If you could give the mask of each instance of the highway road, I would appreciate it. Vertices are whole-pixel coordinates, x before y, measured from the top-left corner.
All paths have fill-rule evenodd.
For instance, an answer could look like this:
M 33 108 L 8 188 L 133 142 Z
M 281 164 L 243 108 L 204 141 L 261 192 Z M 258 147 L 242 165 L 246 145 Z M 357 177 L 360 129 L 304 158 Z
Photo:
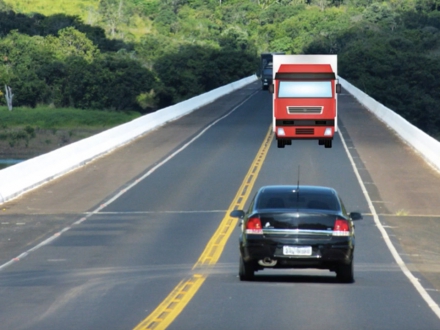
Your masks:
M 255 83 L 143 137 L 129 146 L 3 206 L 0 233 L 0 329 L 217 329 L 440 329 L 438 284 L 435 266 L 437 245 L 413 245 L 421 227 L 429 242 L 435 242 L 435 233 L 421 225 L 412 230 L 416 221 L 437 223 L 440 211 L 435 207 L 437 174 L 383 126 L 379 124 L 347 94 L 340 95 L 340 133 L 329 150 L 314 141 L 297 141 L 279 150 L 271 134 L 271 95 L 259 89 L 259 84 Z M 364 213 L 364 219 L 356 222 L 355 281 L 352 285 L 338 283 L 333 272 L 317 270 L 266 270 L 258 273 L 254 282 L 240 282 L 238 278 L 238 228 L 235 219 L 228 218 L 228 209 L 246 206 L 255 191 L 265 184 L 296 184 L 298 180 L 303 184 L 331 186 L 339 192 L 348 210 Z M 411 281 L 390 251 L 388 244 L 394 246 L 405 264 L 418 279 Z M 406 183 L 423 198 L 418 201 L 404 190 Z M 425 173 L 410 175 L 406 172 L 412 165 Z M 395 164 L 394 177 L 390 174 L 388 164 Z M 396 175 L 402 170 L 407 176 Z M 434 268 L 425 267 L 431 262 Z

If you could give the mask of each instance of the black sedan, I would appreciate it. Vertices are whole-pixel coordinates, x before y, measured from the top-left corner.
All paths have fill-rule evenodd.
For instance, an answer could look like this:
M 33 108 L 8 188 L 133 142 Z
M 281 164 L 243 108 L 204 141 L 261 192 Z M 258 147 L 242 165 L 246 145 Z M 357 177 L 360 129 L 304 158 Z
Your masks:
M 354 281 L 353 268 L 353 257 L 355 245 L 355 236 L 353 220 L 363 219 L 361 214 L 356 212 L 347 213 L 342 200 L 334 189 L 326 187 L 314 186 L 301 186 L 279 185 L 261 187 L 252 200 L 247 211 L 239 210 L 232 211 L 230 215 L 241 219 L 240 224 L 242 230 L 239 241 L 240 258 L 239 265 L 239 274 L 240 280 L 252 280 L 256 271 L 268 268 L 311 268 L 326 269 L 336 272 L 336 276 L 341 282 L 350 283 Z

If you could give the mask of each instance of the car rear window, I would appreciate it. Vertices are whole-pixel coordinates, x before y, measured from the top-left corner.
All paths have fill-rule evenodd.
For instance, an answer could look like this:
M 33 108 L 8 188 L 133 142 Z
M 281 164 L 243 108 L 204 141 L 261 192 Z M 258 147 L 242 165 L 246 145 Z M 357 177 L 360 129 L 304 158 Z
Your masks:
M 341 210 L 336 196 L 332 194 L 324 194 L 305 192 L 294 192 L 290 189 L 289 191 L 280 193 L 281 192 L 264 192 L 260 194 L 257 203 L 257 209 L 277 209 L 281 208 L 292 209 L 315 209 L 337 211 Z

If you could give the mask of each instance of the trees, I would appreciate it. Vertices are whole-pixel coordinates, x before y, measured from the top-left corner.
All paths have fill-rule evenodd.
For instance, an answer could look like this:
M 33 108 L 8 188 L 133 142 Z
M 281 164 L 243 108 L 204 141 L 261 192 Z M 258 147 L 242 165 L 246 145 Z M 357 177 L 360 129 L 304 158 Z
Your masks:
M 64 96 L 62 105 L 80 108 L 89 108 L 122 111 L 134 111 L 132 110 L 144 111 L 137 102 L 137 98 L 140 94 L 153 90 L 156 86 L 156 81 L 153 74 L 134 60 L 123 59 L 110 55 L 105 55 L 90 63 L 84 59 L 77 57 L 72 57 L 68 58 L 67 63 L 65 79 L 68 83 L 64 84 Z
M 101 16 L 102 21 L 107 28 L 111 37 L 115 37 L 118 27 L 121 23 L 127 19 L 124 4 L 124 0 L 100 0 L 99 4 L 98 11 Z
M 4 59 L 0 67 L 2 85 L 7 84 L 13 89 L 15 96 L 14 103 L 18 106 L 24 106 L 35 107 L 39 104 L 53 104 L 57 106 L 70 106 L 84 108 L 108 109 L 122 111 L 133 110 L 146 111 L 139 106 L 136 97 L 140 94 L 152 90 L 155 86 L 155 79 L 153 74 L 134 59 L 108 54 L 101 54 L 95 45 L 82 33 L 72 27 L 68 27 L 59 31 L 58 36 L 30 36 L 13 31 L 0 41 L 0 53 Z
M 2 11 L 3 12 L 12 10 L 12 7 L 7 4 L 2 0 L 0 0 L 0 11 Z
M 402 114 L 409 116 L 426 130 L 440 130 L 438 121 L 430 109 L 437 111 L 440 95 L 436 79 L 440 54 L 440 2 L 436 0 L 400 0 L 385 2 L 377 0 L 279 0 L 275 1 L 255 0 L 101 0 L 96 8 L 98 26 L 85 25 L 80 17 L 63 14 L 45 16 L 40 14 L 26 15 L 14 12 L 0 0 L 0 85 L 9 84 L 15 92 L 14 104 L 33 106 L 39 103 L 126 111 L 130 108 L 143 112 L 174 103 L 254 73 L 260 51 L 283 51 L 287 53 L 338 53 L 340 74 L 371 95 Z M 129 39 L 129 33 L 136 36 Z
M 58 32 L 58 38 L 53 38 L 49 39 L 53 42 L 54 49 L 58 56 L 58 57 L 65 58 L 71 56 L 75 56 L 83 58 L 87 61 L 90 62 L 98 56 L 99 52 L 98 48 L 93 43 L 85 34 L 79 31 L 72 27 L 68 27 L 63 29 Z
M 239 79 L 254 73 L 257 66 L 258 59 L 253 54 L 241 49 L 225 48 L 227 49 L 217 49 L 209 46 L 193 45 L 183 45 L 178 49 L 157 59 L 154 68 L 162 84 L 162 86 L 158 92 L 159 100 L 159 106 L 166 106 L 183 100 Z

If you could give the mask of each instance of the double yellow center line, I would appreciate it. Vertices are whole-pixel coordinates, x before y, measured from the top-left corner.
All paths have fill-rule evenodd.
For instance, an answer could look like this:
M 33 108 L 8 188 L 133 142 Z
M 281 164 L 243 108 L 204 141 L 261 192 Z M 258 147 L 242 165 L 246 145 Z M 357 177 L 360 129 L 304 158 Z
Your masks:
M 207 266 L 212 266 L 217 263 L 230 236 L 237 224 L 238 219 L 228 216 L 231 211 L 237 209 L 244 209 L 247 200 L 251 192 L 260 170 L 263 164 L 273 138 L 272 126 L 270 126 L 264 140 L 243 181 L 218 228 L 208 243 L 196 264 L 192 268 L 196 273 L 180 282 L 155 310 L 133 329 L 136 330 L 165 329 L 169 326 L 185 307 L 196 293 L 206 279 L 207 275 L 202 272 L 203 268 Z

